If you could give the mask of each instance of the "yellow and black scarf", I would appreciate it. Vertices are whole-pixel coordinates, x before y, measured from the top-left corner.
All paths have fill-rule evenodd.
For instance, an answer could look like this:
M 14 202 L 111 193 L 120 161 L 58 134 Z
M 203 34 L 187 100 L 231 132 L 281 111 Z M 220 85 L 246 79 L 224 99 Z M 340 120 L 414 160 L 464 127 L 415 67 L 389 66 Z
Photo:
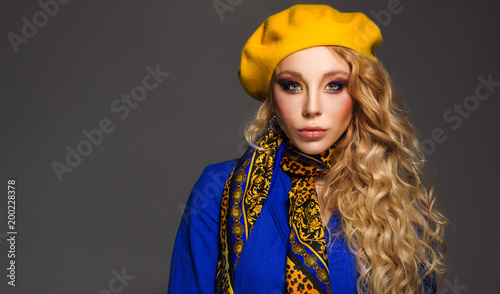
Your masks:
M 292 144 L 288 143 L 280 160 L 277 156 L 278 149 L 283 142 L 282 136 L 279 132 L 271 131 L 259 140 L 258 145 L 263 150 L 252 148 L 243 156 L 233 170 L 224 187 L 221 205 L 220 234 L 220 256 L 217 268 L 217 293 L 233 293 L 234 276 L 242 250 L 259 215 L 269 192 L 277 168 L 281 167 L 291 178 L 289 221 L 291 230 L 287 255 L 286 270 L 286 293 L 331 293 L 326 246 L 318 200 L 315 189 L 314 177 L 325 175 L 330 167 L 330 159 L 333 152 L 333 147 L 318 155 L 307 155 L 297 150 Z M 276 159 L 281 161 L 276 165 Z

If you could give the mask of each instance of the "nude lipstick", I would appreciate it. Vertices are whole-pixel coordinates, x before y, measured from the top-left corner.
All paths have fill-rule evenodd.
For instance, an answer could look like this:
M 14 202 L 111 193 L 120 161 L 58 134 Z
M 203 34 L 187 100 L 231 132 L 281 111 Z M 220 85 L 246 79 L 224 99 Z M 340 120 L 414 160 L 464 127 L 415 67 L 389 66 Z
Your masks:
M 323 137 L 326 133 L 326 130 L 320 127 L 310 126 L 311 127 L 306 127 L 298 130 L 299 133 L 303 138 L 308 139 L 319 139 Z

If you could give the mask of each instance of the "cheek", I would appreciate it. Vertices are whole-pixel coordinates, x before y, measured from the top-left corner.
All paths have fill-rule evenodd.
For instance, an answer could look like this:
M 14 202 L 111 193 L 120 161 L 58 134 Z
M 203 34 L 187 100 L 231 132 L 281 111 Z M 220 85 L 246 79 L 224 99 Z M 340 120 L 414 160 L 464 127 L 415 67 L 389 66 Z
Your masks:
M 280 126 L 284 129 L 286 128 L 286 125 L 290 124 L 291 121 L 293 116 L 294 111 L 293 110 L 293 105 L 290 105 L 290 103 L 286 103 L 286 98 L 288 97 L 283 97 L 283 95 L 273 93 L 274 113 L 276 114 L 277 120 Z
M 288 116 L 287 115 L 286 109 L 284 109 L 278 105 L 275 105 L 274 112 L 275 113 L 277 122 L 282 130 L 285 130 L 286 128 L 287 123 L 289 120 Z
M 350 121 L 352 116 L 354 105 L 354 99 L 353 99 L 349 96 L 348 96 L 344 99 L 342 99 L 342 102 L 337 105 L 336 110 L 334 115 L 339 118 L 339 120 L 343 121 L 345 120 Z

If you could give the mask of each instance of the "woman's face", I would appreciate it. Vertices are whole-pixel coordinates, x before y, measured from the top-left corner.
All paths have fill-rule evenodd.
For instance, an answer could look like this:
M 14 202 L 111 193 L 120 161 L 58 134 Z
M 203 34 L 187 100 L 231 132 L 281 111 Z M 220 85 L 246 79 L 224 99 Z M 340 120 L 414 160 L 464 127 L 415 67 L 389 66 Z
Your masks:
M 293 53 L 281 61 L 275 70 L 272 83 L 274 108 L 277 120 L 281 128 L 291 141 L 293 145 L 306 154 L 318 154 L 323 152 L 333 145 L 347 129 L 352 117 L 354 102 L 347 90 L 347 83 L 350 73 L 349 64 L 340 56 L 326 47 L 314 47 Z

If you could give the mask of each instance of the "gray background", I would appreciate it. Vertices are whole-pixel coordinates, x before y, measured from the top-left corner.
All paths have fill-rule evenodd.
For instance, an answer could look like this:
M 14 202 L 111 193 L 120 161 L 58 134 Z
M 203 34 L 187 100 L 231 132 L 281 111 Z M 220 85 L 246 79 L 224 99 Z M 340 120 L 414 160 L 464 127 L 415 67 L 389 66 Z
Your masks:
M 22 36 L 23 16 L 30 20 L 41 8 L 36 1 L 3 0 L 1 6 L 0 42 L 1 58 L 1 117 L 0 284 L 0 293 L 105 293 L 114 271 L 136 276 L 119 293 L 166 293 L 172 249 L 182 210 L 192 187 L 206 165 L 238 157 L 245 148 L 239 135 L 241 126 L 259 105 L 242 90 L 237 78 L 241 48 L 250 35 L 266 17 L 299 2 L 283 1 L 219 0 L 233 8 L 218 16 L 211 0 L 200 1 L 114 0 L 71 1 L 59 7 L 59 11 L 15 52 L 7 37 L 9 32 Z M 449 270 L 445 293 L 497 293 L 500 258 L 498 179 L 500 162 L 497 113 L 500 109 L 500 87 L 493 87 L 489 99 L 478 101 L 467 97 L 474 94 L 480 76 L 500 81 L 499 5 L 493 1 L 356 0 L 352 1 L 305 1 L 301 3 L 326 3 L 344 11 L 385 14 L 385 19 L 377 21 L 385 39 L 376 52 L 392 76 L 398 96 L 404 101 L 423 141 L 438 127 L 445 134 L 429 153 L 428 183 L 435 185 L 440 207 L 453 222 L 447 231 Z M 51 166 L 53 160 L 64 164 L 68 146 L 74 149 L 85 137 L 81 131 L 97 128 L 102 118 L 109 118 L 115 128 L 69 173 L 60 182 Z M 123 121 L 111 108 L 113 101 L 142 83 L 146 66 L 157 66 L 169 74 Z M 10 177 L 17 179 L 17 279 L 15 288 L 7 285 L 7 181 Z M 442 118 L 447 109 L 469 102 L 467 116 L 456 129 Z

